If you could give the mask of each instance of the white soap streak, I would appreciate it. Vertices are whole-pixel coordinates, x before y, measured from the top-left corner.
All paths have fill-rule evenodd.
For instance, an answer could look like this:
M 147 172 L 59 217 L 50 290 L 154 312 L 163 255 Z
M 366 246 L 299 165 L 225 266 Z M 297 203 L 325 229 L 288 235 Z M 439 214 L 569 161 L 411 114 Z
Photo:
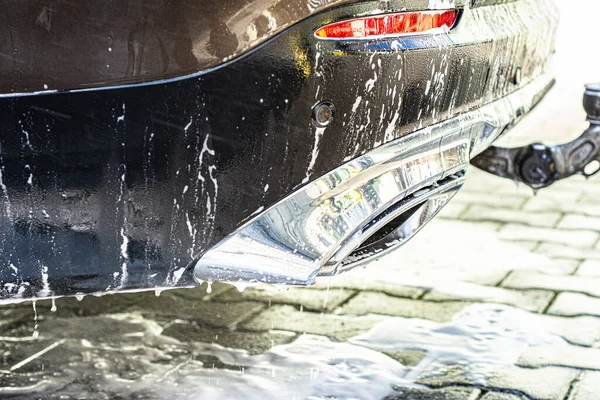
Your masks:
M 126 165 L 122 164 L 123 172 L 120 179 L 120 191 L 118 201 L 118 203 L 123 202 L 123 224 L 120 230 L 120 235 L 122 240 L 120 247 L 120 253 L 122 261 L 121 268 L 119 288 L 124 288 L 127 282 L 128 276 L 127 264 L 128 264 L 129 257 L 128 253 L 129 239 L 125 230 L 128 223 L 127 212 L 127 201 L 124 197 L 124 188 L 126 177 Z M 119 276 L 119 273 L 114 273 L 115 277 Z
M 319 146 L 320 142 L 326 128 L 321 127 L 315 129 L 314 142 L 313 149 L 311 154 L 311 158 L 309 163 L 306 176 L 301 183 L 305 183 L 309 181 L 313 171 L 319 152 Z
M 67 340 L 65 339 L 61 339 L 38 352 L 11 367 L 10 370 L 12 372 L 20 368 L 50 351 L 62 344 Z
M 211 235 L 214 225 L 218 193 L 218 182 L 215 176 L 216 166 L 208 161 L 208 156 L 215 156 L 215 151 L 209 147 L 210 134 L 206 134 L 201 151 L 198 157 L 198 181 L 200 181 L 200 191 L 196 190 L 196 199 L 197 203 L 200 198 L 205 198 L 205 209 L 206 223 L 203 230 L 203 237 L 207 238 Z M 208 181 L 202 172 L 207 171 Z M 195 243 L 195 233 L 193 239 Z M 193 231 L 197 233 L 197 229 Z
M 125 104 L 123 102 L 122 108 L 123 112 L 122 115 L 117 117 L 117 122 L 124 122 L 125 118 L 125 114 L 126 108 Z
M 184 132 L 187 133 L 193 122 L 193 119 L 190 119 L 189 123 L 184 127 Z
M 48 297 L 51 293 L 50 285 L 49 284 L 49 280 L 48 267 L 44 265 L 42 265 L 41 270 L 42 286 L 43 284 L 42 289 L 38 292 L 39 297 Z
M 31 150 L 33 150 L 33 148 L 30 141 L 30 137 L 29 133 L 23 126 L 21 121 L 19 121 L 20 128 L 25 137 L 25 147 L 27 147 Z
M 172 275 L 172 279 L 171 281 L 172 285 L 176 285 L 178 283 L 186 269 L 187 268 L 183 267 L 182 268 L 175 270 Z

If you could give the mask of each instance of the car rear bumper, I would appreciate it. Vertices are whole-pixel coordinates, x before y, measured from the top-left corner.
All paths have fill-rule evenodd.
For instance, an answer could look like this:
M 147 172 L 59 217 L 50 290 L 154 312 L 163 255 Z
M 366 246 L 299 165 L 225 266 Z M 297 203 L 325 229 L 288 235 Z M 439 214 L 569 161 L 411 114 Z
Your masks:
M 298 190 L 259 215 L 204 254 L 195 266 L 195 277 L 200 281 L 254 282 L 303 285 L 312 284 L 318 275 L 332 275 L 348 269 L 398 248 L 411 238 L 440 211 L 461 187 L 471 159 L 487 148 L 534 107 L 555 82 L 545 74 L 525 87 L 501 99 L 474 110 L 385 144 L 337 168 Z M 362 250 L 360 246 L 375 234 L 384 231 L 376 243 L 371 243 L 371 251 Z M 386 230 L 386 226 L 398 218 L 402 219 Z
M 389 219 L 417 206 L 427 220 L 459 184 L 467 163 L 541 98 L 550 81 L 545 75 L 552 50 L 557 16 L 549 0 L 523 0 L 463 10 L 461 21 L 454 31 L 436 35 L 360 42 L 319 42 L 312 32 L 329 21 L 372 12 L 379 3 L 363 2 L 336 8 L 299 23 L 243 57 L 196 77 L 138 86 L 0 99 L 0 297 L 4 300 L 191 285 L 199 279 L 258 280 L 307 284 L 319 273 L 332 273 L 349 264 L 345 256 L 362 257 L 352 248 L 376 230 L 369 223 L 386 225 Z M 325 129 L 313 126 L 312 108 L 322 100 L 335 104 L 335 118 Z M 438 184 L 445 188 L 428 192 L 425 203 L 414 197 L 399 205 L 417 190 Z M 242 237 L 240 245 L 263 246 L 259 251 L 241 251 L 232 244 Z M 337 207 L 323 207 L 329 197 Z M 396 205 L 392 215 L 384 212 Z M 373 180 L 388 183 L 378 187 Z

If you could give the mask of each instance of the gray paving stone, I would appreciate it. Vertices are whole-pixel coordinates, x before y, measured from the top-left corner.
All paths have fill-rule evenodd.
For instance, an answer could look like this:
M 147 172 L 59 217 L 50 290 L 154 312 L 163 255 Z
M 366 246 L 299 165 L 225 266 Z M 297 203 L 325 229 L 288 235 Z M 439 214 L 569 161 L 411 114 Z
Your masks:
M 249 322 L 243 325 L 244 329 L 255 331 L 281 330 L 302 333 L 307 333 L 326 336 L 340 340 L 345 340 L 349 338 L 365 332 L 372 328 L 375 324 L 381 321 L 382 317 L 374 316 L 352 317 L 328 314 L 322 314 L 310 312 L 300 312 L 295 307 L 289 306 L 274 306 L 267 309 Z
M 473 205 L 462 215 L 461 219 L 472 221 L 488 221 L 495 222 L 518 223 L 541 227 L 554 227 L 561 217 L 561 214 L 557 212 L 525 212 L 518 210 L 513 210 L 505 208 L 480 206 L 481 205 Z
M 418 287 L 409 286 L 405 286 L 376 279 L 376 275 L 369 278 L 371 279 L 366 279 L 362 276 L 356 276 L 351 270 L 351 272 L 327 278 L 317 278 L 317 282 L 313 287 L 317 289 L 326 290 L 337 290 L 341 288 L 357 291 L 374 291 L 386 293 L 392 296 L 410 298 L 417 298 L 423 294 L 424 290 Z
M 564 186 L 565 181 L 559 183 L 538 192 L 534 197 L 546 198 L 550 198 L 556 200 L 575 203 L 577 200 L 581 199 L 584 195 L 582 188 L 583 186 L 581 185 L 575 188 Z
M 511 195 L 517 195 L 522 196 L 528 199 L 535 197 L 543 199 L 551 199 L 555 201 L 561 201 L 574 203 L 583 196 L 582 192 L 559 190 L 556 186 L 541 190 L 535 194 L 532 189 L 525 185 L 506 185 L 493 192 L 500 196 Z
M 144 297 L 137 300 L 136 303 L 129 308 L 130 311 L 138 311 L 145 315 L 159 315 L 164 318 L 170 316 L 211 326 L 233 329 L 241 322 L 253 315 L 257 313 L 265 307 L 264 303 L 246 301 L 242 302 L 228 303 L 213 302 L 200 299 L 195 301 L 191 301 L 187 298 L 183 298 L 174 293 L 168 291 L 163 293 L 160 297 L 155 296 L 154 293 L 144 293 Z
M 507 393 L 495 392 L 488 392 L 479 400 L 529 400 L 526 396 L 520 395 L 522 396 Z
M 521 271 L 513 271 L 503 283 L 502 286 L 515 289 L 544 289 L 558 291 L 567 291 L 585 293 L 594 296 L 600 297 L 600 278 L 594 278 L 578 276 L 568 276 L 550 275 L 537 272 Z
M 595 345 L 600 338 L 600 318 L 593 317 L 589 316 L 575 317 L 570 318 L 550 315 L 537 315 L 537 323 L 543 325 L 546 331 L 554 334 L 563 338 L 567 341 L 573 344 L 583 346 L 590 346 Z
M 507 195 L 499 196 L 488 191 L 486 191 L 486 188 L 482 188 L 482 192 L 471 192 L 467 190 L 458 194 L 452 201 L 459 204 L 472 204 L 483 205 L 491 207 L 499 207 L 513 209 L 519 209 L 523 206 L 527 199 L 526 197 L 515 195 Z
M 499 188 L 495 193 L 501 195 L 515 195 L 515 194 L 523 196 L 527 198 L 532 198 L 551 199 L 555 201 L 561 201 L 574 203 L 583 197 L 584 193 L 580 190 L 574 190 L 570 188 L 566 189 L 562 186 L 560 181 L 559 183 L 534 193 L 532 189 L 522 184 L 512 186 L 509 184 Z
M 439 301 L 458 300 L 469 300 L 503 304 L 515 306 L 529 311 L 538 312 L 544 311 L 555 294 L 553 292 L 541 290 L 514 290 L 502 288 L 476 285 L 455 285 L 457 286 L 454 290 L 440 289 L 435 289 L 424 296 L 423 300 Z
M 329 311 L 334 309 L 343 302 L 356 293 L 355 291 L 342 288 L 331 288 L 328 290 L 317 290 L 309 288 L 275 288 L 271 286 L 259 286 L 261 287 L 249 288 L 240 293 L 238 290 L 230 290 L 216 297 L 212 297 L 213 301 L 223 302 L 256 301 L 272 304 L 284 304 L 300 306 L 307 310 L 320 311 Z
M 458 219 L 465 211 L 469 205 L 456 202 L 451 202 L 445 206 L 436 218 L 454 219 Z
M 484 381 L 478 383 L 486 388 L 498 390 L 509 390 L 522 393 L 532 398 L 542 400 L 561 400 L 568 392 L 571 382 L 577 375 L 577 371 L 565 368 L 549 367 L 535 369 L 503 366 L 494 366 L 492 370 L 487 373 Z M 424 374 L 418 378 L 418 383 L 433 387 L 442 387 L 450 385 L 472 385 L 474 382 L 466 376 L 462 368 L 458 366 L 451 366 L 446 368 L 446 373 L 440 376 L 428 376 Z
M 563 230 L 547 228 L 543 228 L 514 224 L 507 224 L 499 230 L 499 238 L 510 240 L 530 240 L 534 238 L 537 240 L 549 243 L 554 243 L 567 245 L 572 247 L 583 248 L 590 248 L 595 245 L 599 237 L 597 232 L 581 230 Z
M 558 257 L 566 259 L 583 260 L 587 259 L 600 260 L 600 251 L 596 250 L 573 247 L 574 246 L 563 245 L 552 243 L 543 243 L 534 251 L 537 253 L 543 254 L 549 257 Z
M 498 193 L 500 192 L 512 195 L 519 195 L 522 197 L 527 197 L 532 195 L 531 190 L 526 191 L 523 185 L 518 186 L 512 181 L 505 179 L 499 179 L 482 171 L 472 168 L 468 173 L 466 182 L 462 191 L 469 193 L 471 192 L 476 193 L 480 192 L 487 193 Z
M 175 294 L 180 297 L 185 297 L 191 299 L 198 299 L 207 300 L 220 294 L 231 290 L 235 290 L 234 286 L 224 283 L 214 282 L 209 285 L 206 282 L 197 287 L 177 290 L 169 291 L 168 292 Z
M 540 244 L 540 242 L 532 240 L 530 241 L 523 240 L 519 240 L 517 241 L 507 241 L 505 242 L 509 242 L 513 245 L 518 246 L 530 252 L 533 252 Z
M 548 311 L 548 314 L 567 316 L 589 315 L 596 316 L 600 316 L 600 298 L 596 298 L 578 293 L 560 293 L 554 301 Z
M 592 203 L 588 202 L 567 202 L 556 199 L 546 197 L 542 198 L 538 197 L 531 197 L 523 207 L 523 211 L 536 212 L 541 212 L 554 211 L 566 214 L 578 214 L 590 216 L 600 217 L 600 207 L 598 207 L 598 200 Z
M 572 393 L 568 400 L 596 400 L 599 398 L 600 390 L 600 372 L 584 372 L 581 377 L 579 382 L 577 382 Z
M 402 299 L 389 296 L 381 293 L 366 292 L 362 292 L 353 298 L 339 310 L 340 314 L 356 315 L 379 314 L 383 315 L 400 316 L 410 318 L 420 318 L 440 322 L 450 321 L 454 315 L 472 303 L 460 301 L 434 302 L 430 302 L 419 300 Z
M 600 231 L 600 217 L 587 216 L 581 215 L 570 214 L 564 216 L 560 221 L 557 227 L 563 229 L 574 229 L 585 230 Z
M 176 323 L 170 325 L 162 331 L 161 335 L 171 337 L 186 343 L 189 342 L 196 342 L 221 345 L 222 347 L 246 350 L 250 354 L 259 354 L 263 353 L 271 348 L 275 345 L 290 343 L 295 338 L 296 334 L 292 333 L 271 331 L 269 332 L 253 332 L 225 331 L 221 329 L 213 329 L 203 326 L 187 323 Z
M 567 367 L 582 369 L 600 370 L 600 349 L 594 348 L 589 348 L 562 343 L 560 344 L 532 347 L 525 350 L 521 355 L 517 363 L 518 365 L 528 367 L 535 367 L 535 368 L 548 366 Z
M 426 351 L 416 350 L 399 350 L 395 351 L 383 351 L 383 353 L 396 360 L 405 366 L 409 366 L 412 367 L 418 364 L 423 358 L 426 354 Z
M 600 261 L 594 260 L 586 260 L 581 264 L 577 270 L 576 274 L 578 275 L 592 277 L 600 277 Z
M 471 388 L 452 388 L 434 389 L 436 390 L 421 388 L 399 387 L 394 390 L 398 393 L 385 397 L 385 400 L 476 400 L 479 396 L 481 392 L 479 389 Z

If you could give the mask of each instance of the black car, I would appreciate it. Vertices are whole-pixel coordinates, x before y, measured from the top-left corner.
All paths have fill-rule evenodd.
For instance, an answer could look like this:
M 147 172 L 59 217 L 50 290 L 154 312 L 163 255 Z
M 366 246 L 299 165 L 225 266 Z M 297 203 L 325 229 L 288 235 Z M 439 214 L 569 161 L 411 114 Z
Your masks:
M 104 292 L 189 286 L 205 281 L 309 285 L 319 275 L 334 274 L 368 261 L 405 243 L 446 204 L 460 188 L 471 160 L 489 148 L 541 99 L 554 82 L 548 68 L 553 52 L 558 16 L 552 0 L 405 0 L 371 1 L 148 0 L 78 1 L 4 0 L 0 6 L 0 298 L 5 301 Z

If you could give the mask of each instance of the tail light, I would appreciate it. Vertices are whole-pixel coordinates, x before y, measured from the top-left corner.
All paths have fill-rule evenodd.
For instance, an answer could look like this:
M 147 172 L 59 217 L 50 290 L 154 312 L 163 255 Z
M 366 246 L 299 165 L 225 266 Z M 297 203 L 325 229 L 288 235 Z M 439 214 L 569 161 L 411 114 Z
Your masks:
M 440 10 L 436 11 L 408 12 L 378 15 L 342 21 L 330 24 L 320 28 L 315 33 L 316 37 L 322 39 L 368 39 L 385 36 L 391 36 L 430 33 L 443 28 L 451 29 L 457 21 L 458 15 L 458 10 Z

